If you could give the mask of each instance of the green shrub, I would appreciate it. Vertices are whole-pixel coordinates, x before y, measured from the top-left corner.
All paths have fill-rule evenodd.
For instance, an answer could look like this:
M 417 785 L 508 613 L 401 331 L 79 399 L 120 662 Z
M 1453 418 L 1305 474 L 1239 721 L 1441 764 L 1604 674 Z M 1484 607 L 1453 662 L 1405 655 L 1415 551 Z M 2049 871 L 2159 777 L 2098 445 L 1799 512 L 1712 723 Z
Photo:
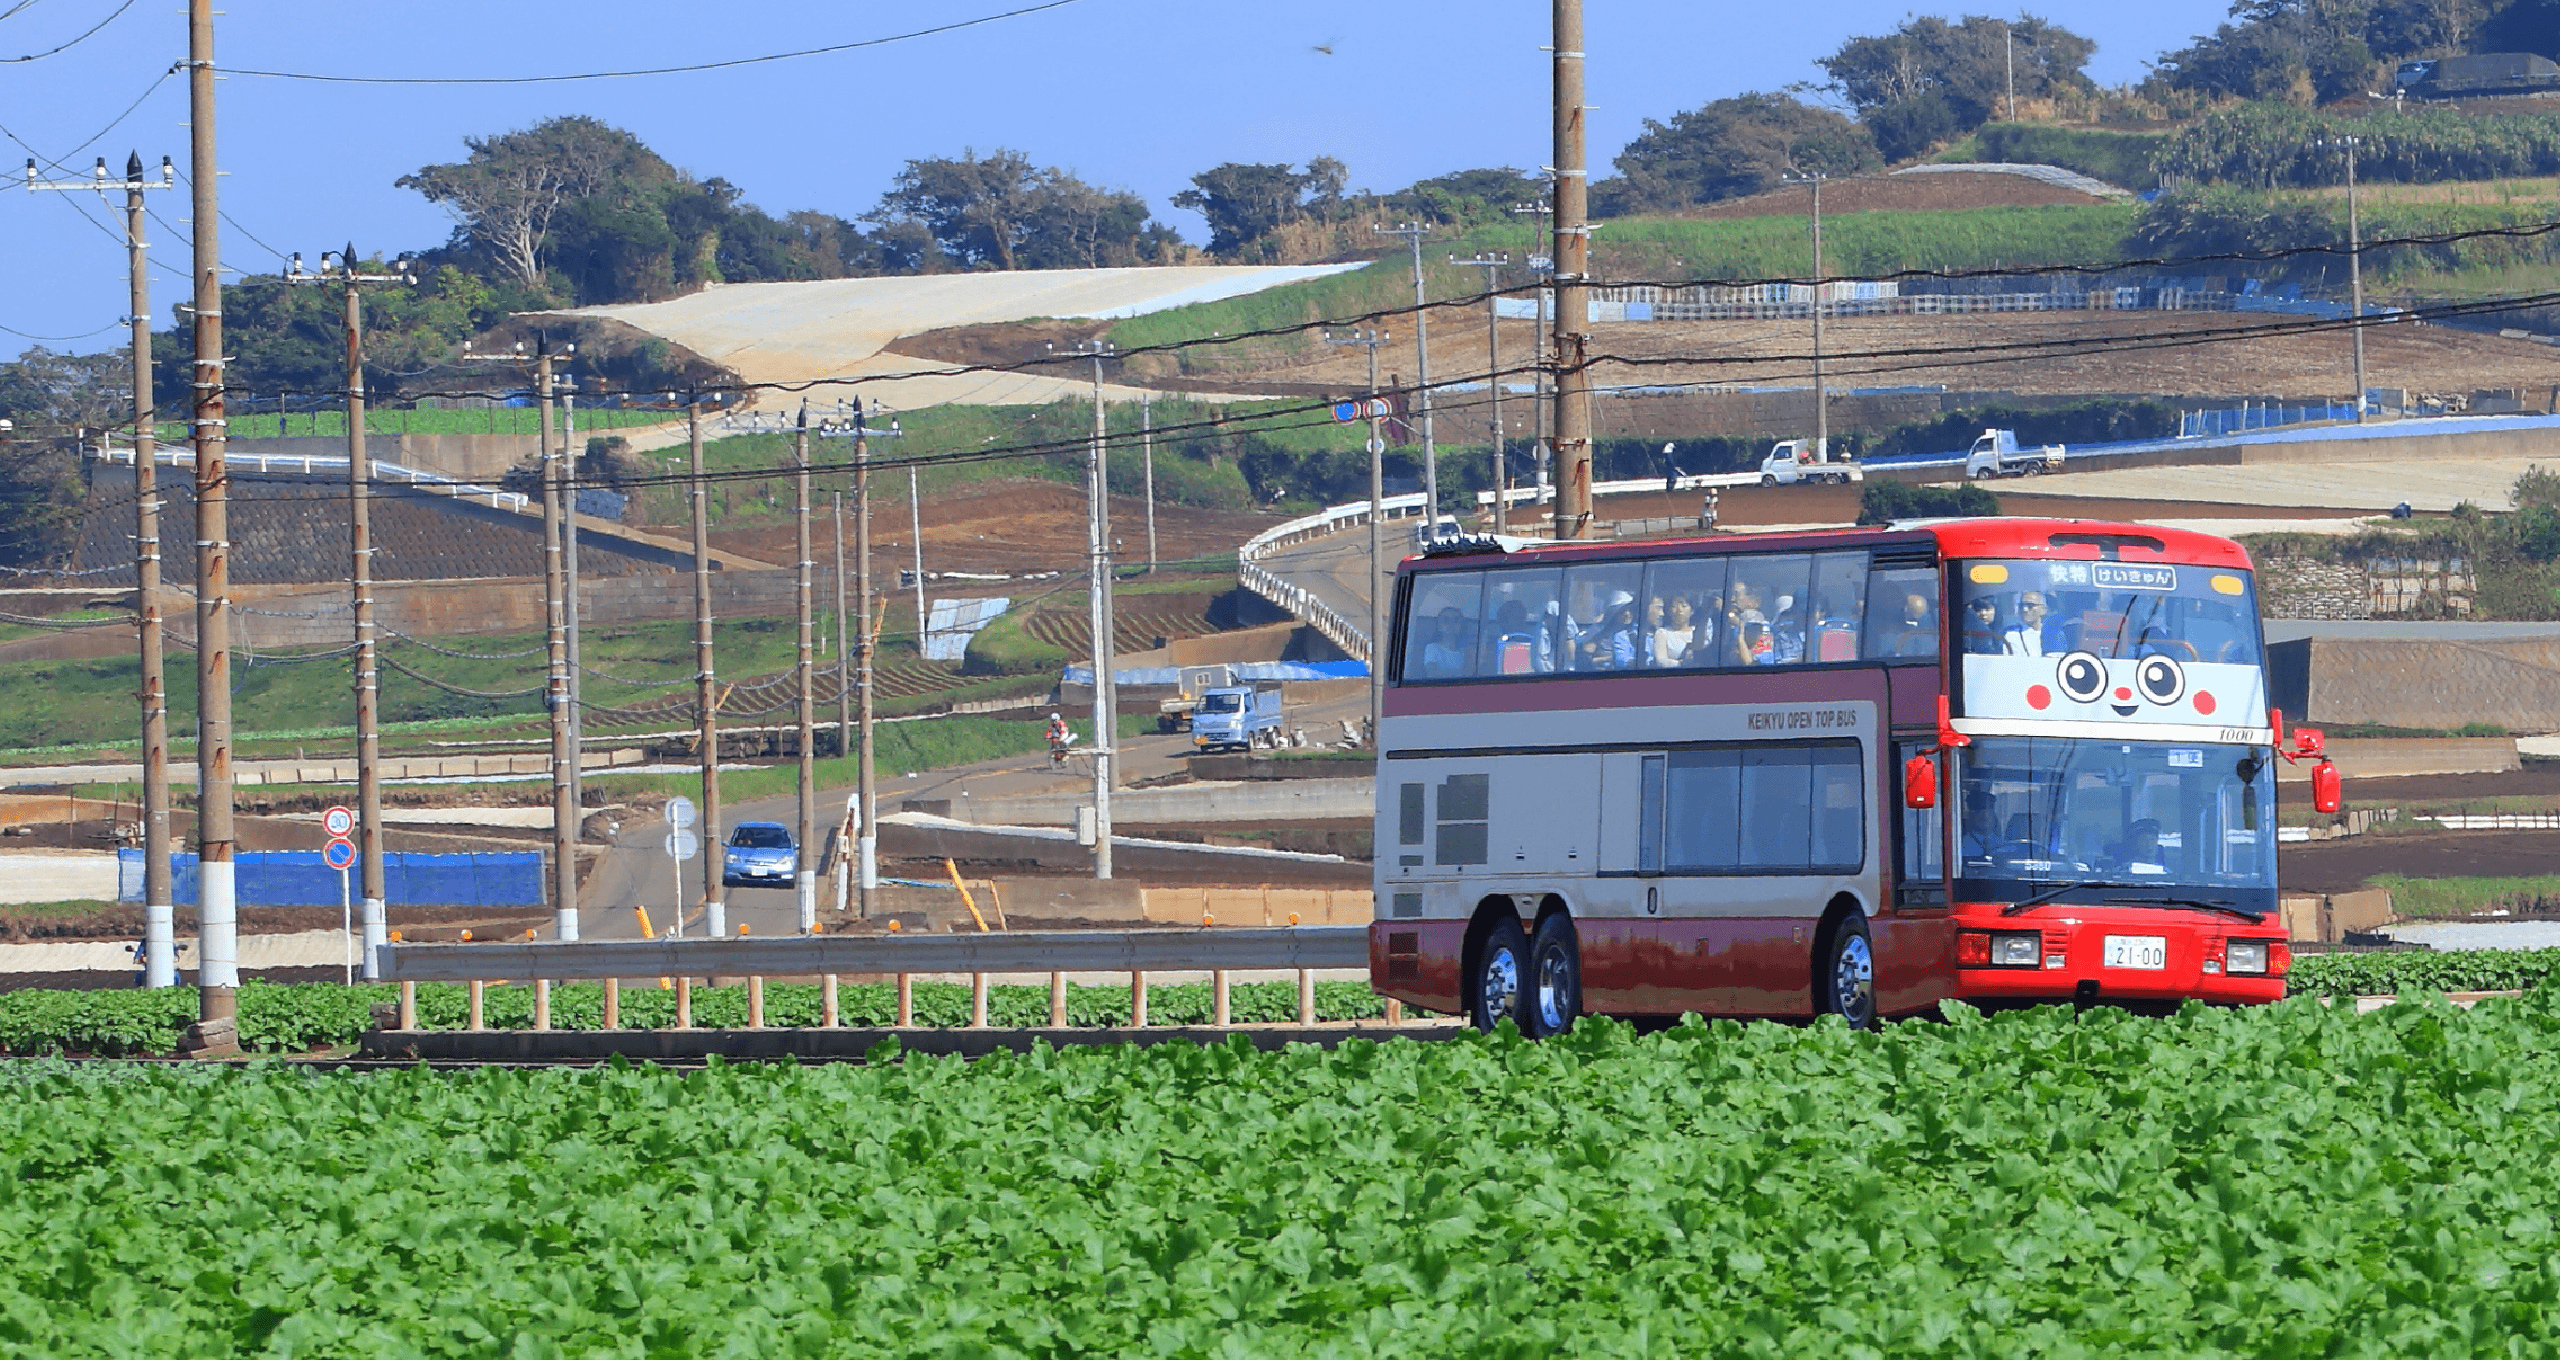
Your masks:
M 2014 123 L 1989 123 L 1976 130 L 1959 149 L 1933 159 L 2046 164 L 2062 167 L 2123 188 L 2139 190 L 2151 188 L 2158 178 L 2155 163 L 2170 145 L 2170 134 L 2121 132 Z

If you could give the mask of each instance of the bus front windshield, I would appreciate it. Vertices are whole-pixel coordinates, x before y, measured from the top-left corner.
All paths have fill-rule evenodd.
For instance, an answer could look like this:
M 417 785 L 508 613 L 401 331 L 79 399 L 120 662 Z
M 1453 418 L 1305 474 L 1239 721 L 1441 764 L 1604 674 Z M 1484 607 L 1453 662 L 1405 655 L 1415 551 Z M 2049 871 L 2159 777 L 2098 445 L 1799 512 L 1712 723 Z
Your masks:
M 2085 651 L 2107 659 L 2165 654 L 2179 661 L 2259 666 L 2262 650 L 2248 571 L 2190 565 L 2049 560 L 1971 561 L 1959 571 L 1963 595 L 1957 642 L 1962 653 L 2052 656 Z
M 2274 906 L 2276 841 L 2272 757 L 2265 747 L 2069 738 L 1979 736 L 1958 752 L 1957 873 L 1959 895 L 1973 900 L 2019 902 L 2071 884 L 2088 887 L 2075 901 L 2114 896 L 2149 901 L 2185 896 L 2262 912 Z

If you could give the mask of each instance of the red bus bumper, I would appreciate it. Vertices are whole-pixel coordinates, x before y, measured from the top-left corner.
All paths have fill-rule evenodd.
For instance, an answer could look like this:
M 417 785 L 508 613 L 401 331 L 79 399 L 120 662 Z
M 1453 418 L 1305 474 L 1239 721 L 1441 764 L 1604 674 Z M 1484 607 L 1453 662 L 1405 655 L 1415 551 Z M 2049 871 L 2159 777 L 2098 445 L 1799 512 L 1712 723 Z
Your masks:
M 2017 916 L 2002 916 L 2000 904 L 1968 904 L 1956 908 L 1957 958 L 1955 998 L 1968 1001 L 2010 1003 L 2117 1001 L 2174 1003 L 2188 998 L 2223 1004 L 2260 1004 L 2282 999 L 2291 953 L 2275 917 L 2256 927 L 2239 918 L 2198 911 L 2057 904 L 2037 908 Z M 2265 946 L 2264 972 L 2232 972 L 2232 943 Z M 2006 940 L 2020 954 L 2027 936 L 2036 937 L 2031 963 L 1991 964 L 1997 945 Z M 2122 942 L 2111 952 L 2110 936 Z
M 1370 973 L 1373 990 L 1422 1009 L 1447 1014 L 1460 1012 L 1462 959 L 1468 921 L 1442 920 L 1373 920 L 1369 934 Z

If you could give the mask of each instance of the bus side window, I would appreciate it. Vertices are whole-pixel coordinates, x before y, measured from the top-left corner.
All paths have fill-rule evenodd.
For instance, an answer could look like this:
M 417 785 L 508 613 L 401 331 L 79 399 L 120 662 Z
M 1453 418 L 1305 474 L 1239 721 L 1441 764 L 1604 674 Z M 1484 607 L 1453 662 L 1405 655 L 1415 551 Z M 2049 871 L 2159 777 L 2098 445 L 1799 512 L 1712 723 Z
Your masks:
M 1871 574 L 1866 609 L 1864 655 L 1868 658 L 1935 658 L 1940 652 L 1939 573 L 1933 568 L 1895 568 L 1877 571 Z
M 1639 662 L 1646 667 L 1693 669 L 1729 664 L 1722 658 L 1733 640 L 1724 624 L 1726 561 L 1720 558 L 1656 560 L 1648 567 L 1643 595 L 1647 616 L 1659 615 L 1659 622 L 1646 629 Z
M 1458 679 L 1468 676 L 1481 612 L 1483 573 L 1471 570 L 1418 574 L 1413 582 L 1400 681 L 1408 683 Z
M 1740 864 L 1737 835 L 1741 819 L 1739 776 L 1741 753 L 1736 747 L 1677 752 L 1669 757 L 1666 778 L 1664 856 L 1667 867 L 1676 870 L 1730 871 Z
M 1556 669 L 1555 627 L 1560 571 L 1550 568 L 1490 572 L 1485 578 L 1483 638 L 1473 673 L 1479 676 L 1510 676 L 1548 673 Z
M 1898 905 L 1945 905 L 1943 865 L 1944 806 L 1916 809 L 1902 808 L 1896 895 Z M 1933 748 L 1933 742 L 1907 741 L 1897 745 L 1897 770 L 1908 760 Z M 1952 772 L 1952 763 L 1940 757 L 1940 783 L 1944 786 Z
M 1642 583 L 1642 566 L 1637 563 L 1612 563 L 1572 568 L 1565 573 L 1559 642 L 1560 670 L 1605 671 L 1632 669 L 1638 664 L 1638 635 L 1646 627 L 1637 593 Z
M 1810 558 L 1800 555 L 1734 557 L 1728 598 L 1730 623 L 1738 633 L 1745 665 L 1793 665 L 1807 660 L 1807 622 Z
M 1639 872 L 1652 873 L 1661 871 L 1663 862 L 1664 806 L 1664 776 L 1666 757 L 1662 755 L 1646 755 L 1641 761 L 1637 868 Z
M 1804 660 L 1813 663 L 1849 662 L 1858 659 L 1858 640 L 1864 612 L 1867 582 L 1867 554 L 1863 552 L 1834 552 L 1816 557 L 1813 578 L 1813 609 L 1809 616 L 1812 632 Z

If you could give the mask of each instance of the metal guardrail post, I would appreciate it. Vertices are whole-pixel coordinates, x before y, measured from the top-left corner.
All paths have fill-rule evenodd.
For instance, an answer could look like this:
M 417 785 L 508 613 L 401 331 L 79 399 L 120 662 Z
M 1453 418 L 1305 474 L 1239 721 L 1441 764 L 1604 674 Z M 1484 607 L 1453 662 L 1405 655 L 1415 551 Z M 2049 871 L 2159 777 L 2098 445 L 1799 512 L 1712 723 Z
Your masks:
M 1298 1022 L 1303 1025 L 1312 1025 L 1316 1019 L 1316 998 L 1313 970 L 1302 968 L 1297 970 L 1298 996 Z
M 1143 971 L 1133 971 L 1131 975 L 1132 1003 L 1132 1028 L 1144 1028 L 1148 1026 L 1148 993 L 1147 974 Z
M 765 998 L 764 977 L 752 975 L 748 980 L 748 1028 L 763 1029 L 765 1021 Z
M 548 1031 L 551 1027 L 551 982 L 546 979 L 535 979 L 534 984 L 534 1010 L 533 1029 L 538 1032 Z
M 1225 970 L 1214 970 L 1212 975 L 1213 991 L 1213 1025 L 1224 1028 L 1230 1024 L 1231 998 L 1229 973 Z
M 675 979 L 676 997 L 676 1029 L 693 1029 L 692 1003 L 692 982 L 690 976 L 680 976 Z
M 404 981 L 399 986 L 397 1022 L 400 1029 L 410 1031 L 417 1029 L 416 983 Z
M 984 971 L 971 974 L 971 1009 L 970 1028 L 988 1028 L 988 1007 L 989 997 L 988 976 Z
M 606 1030 L 619 1030 L 619 980 L 615 978 L 606 978 L 603 983 L 602 1018 L 601 1027 Z
M 474 980 L 468 983 L 467 998 L 467 1010 L 468 1028 L 475 1031 L 486 1029 L 484 1004 L 485 992 L 485 981 Z
M 839 1001 L 839 974 L 827 972 L 822 979 L 822 1005 L 821 1028 L 836 1028 L 840 1026 L 841 1020 Z
M 894 1023 L 896 1027 L 904 1028 L 913 1026 L 913 981 L 911 975 L 902 972 L 896 975 L 895 984 L 896 997 Z
M 1049 1013 L 1051 1026 L 1063 1028 L 1068 1024 L 1067 987 L 1066 976 L 1063 972 L 1053 971 L 1050 975 Z

